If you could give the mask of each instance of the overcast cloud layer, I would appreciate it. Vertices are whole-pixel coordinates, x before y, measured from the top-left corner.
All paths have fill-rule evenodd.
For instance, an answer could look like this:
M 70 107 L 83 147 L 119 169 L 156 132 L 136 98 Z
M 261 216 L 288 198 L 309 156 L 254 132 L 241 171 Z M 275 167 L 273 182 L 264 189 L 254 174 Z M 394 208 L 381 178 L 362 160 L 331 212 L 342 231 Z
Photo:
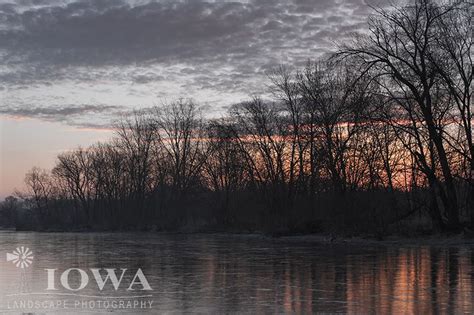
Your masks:
M 334 41 L 344 41 L 351 33 L 364 30 L 370 9 L 364 0 L 335 1 L 331 0 L 267 0 L 234 2 L 218 1 L 85 0 L 81 1 L 39 0 L 0 1 L 0 114 L 66 121 L 73 124 L 78 115 L 117 113 L 119 108 L 148 106 L 180 97 L 193 98 L 202 104 L 210 104 L 216 111 L 251 94 L 264 92 L 266 82 L 265 72 L 281 64 L 300 66 L 309 59 L 317 58 L 334 49 Z M 380 5 L 376 0 L 369 4 Z

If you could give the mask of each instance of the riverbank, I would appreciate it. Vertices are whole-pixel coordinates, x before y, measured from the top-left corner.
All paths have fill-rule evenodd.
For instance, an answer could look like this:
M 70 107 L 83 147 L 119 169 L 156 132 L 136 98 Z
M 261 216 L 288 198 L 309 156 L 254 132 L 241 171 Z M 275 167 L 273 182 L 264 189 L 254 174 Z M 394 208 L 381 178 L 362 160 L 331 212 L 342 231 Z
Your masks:
M 195 231 L 184 230 L 176 231 L 154 231 L 146 230 L 110 231 L 86 229 L 62 230 L 55 229 L 39 230 L 18 230 L 10 228 L 0 228 L 0 232 L 23 233 L 27 232 L 45 234 L 49 233 L 58 234 L 116 234 L 139 235 L 149 234 L 152 235 L 185 235 L 227 237 L 259 239 L 267 241 L 273 241 L 293 243 L 309 243 L 335 245 L 391 245 L 395 246 L 399 245 L 408 246 L 439 246 L 474 245 L 474 233 L 466 230 L 460 233 L 454 234 L 441 233 L 428 235 L 422 234 L 409 236 L 403 235 L 390 235 L 380 238 L 373 235 L 366 235 L 348 236 L 325 233 L 282 235 L 269 233 L 265 233 L 260 231 L 213 231 L 209 230 Z

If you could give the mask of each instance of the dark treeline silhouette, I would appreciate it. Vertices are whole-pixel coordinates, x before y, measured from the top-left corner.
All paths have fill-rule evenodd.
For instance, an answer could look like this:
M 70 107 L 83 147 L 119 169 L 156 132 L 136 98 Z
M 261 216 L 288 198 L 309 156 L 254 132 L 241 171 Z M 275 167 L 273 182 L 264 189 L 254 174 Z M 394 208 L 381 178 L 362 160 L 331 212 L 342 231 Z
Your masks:
M 369 19 L 369 34 L 354 36 L 353 42 L 345 44 L 329 60 L 310 62 L 302 69 L 295 71 L 282 67 L 269 74 L 273 101 L 257 97 L 231 107 L 223 119 L 206 119 L 202 109 L 190 100 L 183 99 L 169 104 L 135 112 L 115 125 L 115 136 L 111 141 L 59 154 L 55 167 L 49 172 L 34 167 L 26 176 L 27 191 L 19 195 L 23 201 L 10 197 L 2 205 L 3 221 L 23 229 L 80 229 L 145 229 L 162 230 L 210 228 L 232 231 L 264 230 L 279 233 L 316 232 L 375 233 L 379 235 L 404 227 L 401 222 L 428 219 L 427 226 L 434 231 L 455 231 L 474 224 L 474 212 L 472 116 L 472 4 L 465 2 L 443 5 L 427 0 L 421 0 L 410 6 L 379 10 Z

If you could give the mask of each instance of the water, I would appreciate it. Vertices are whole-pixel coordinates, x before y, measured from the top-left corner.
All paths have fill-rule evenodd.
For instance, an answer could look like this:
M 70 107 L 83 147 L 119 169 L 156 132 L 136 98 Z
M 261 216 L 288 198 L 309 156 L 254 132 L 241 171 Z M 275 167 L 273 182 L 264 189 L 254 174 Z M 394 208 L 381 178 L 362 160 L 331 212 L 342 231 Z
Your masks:
M 319 312 L 364 314 L 375 313 L 420 314 L 441 313 L 474 314 L 474 245 L 443 246 L 352 244 L 324 244 L 300 240 L 270 239 L 254 236 L 179 235 L 108 233 L 83 234 L 22 233 L 0 232 L 0 312 L 9 314 L 25 312 L 38 314 L 61 313 L 147 313 L 151 314 L 162 313 L 302 313 Z M 88 268 L 128 268 L 117 292 L 109 282 L 101 292 Z M 67 268 L 79 268 L 87 271 L 90 281 L 83 290 L 72 292 L 62 287 L 59 277 Z M 33 264 L 26 269 L 16 268 L 4 255 L 19 246 L 27 246 L 34 252 Z M 134 286 L 135 291 L 126 291 L 127 287 L 138 268 L 142 269 L 153 291 L 140 291 L 141 284 Z M 23 311 L 14 307 L 21 302 L 66 301 L 64 305 L 55 307 L 42 305 Z M 125 302 L 152 302 L 151 308 L 121 309 L 110 304 L 112 300 Z M 55 269 L 55 291 L 47 291 L 47 272 L 43 269 Z M 72 289 L 80 286 L 78 272 L 70 274 L 69 283 Z M 108 308 L 98 307 L 98 301 L 109 301 Z M 75 304 L 95 301 L 96 305 Z

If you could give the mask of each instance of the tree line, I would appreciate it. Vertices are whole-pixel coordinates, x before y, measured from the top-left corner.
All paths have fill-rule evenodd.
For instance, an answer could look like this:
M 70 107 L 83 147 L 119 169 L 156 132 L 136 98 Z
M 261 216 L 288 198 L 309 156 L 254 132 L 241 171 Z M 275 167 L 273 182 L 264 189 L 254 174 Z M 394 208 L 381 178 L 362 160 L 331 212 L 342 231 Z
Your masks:
M 437 231 L 456 231 L 474 224 L 474 149 L 472 135 L 472 3 L 458 1 L 448 5 L 427 0 L 417 0 L 413 5 L 375 10 L 368 22 L 369 33 L 356 35 L 328 59 L 311 62 L 297 71 L 283 66 L 269 73 L 272 99 L 256 97 L 232 106 L 223 118 L 208 118 L 202 107 L 188 98 L 135 112 L 114 125 L 115 135 L 110 141 L 60 154 L 52 171 L 33 168 L 26 176 L 27 191 L 19 194 L 25 205 L 18 210 L 16 198 L 8 198 L 2 205 L 3 220 L 27 228 L 57 227 L 111 229 L 143 229 L 210 228 L 230 230 L 261 230 L 291 232 L 341 231 L 349 233 L 368 232 L 384 234 L 392 228 L 401 229 L 400 223 L 409 218 L 426 218 L 431 229 Z

